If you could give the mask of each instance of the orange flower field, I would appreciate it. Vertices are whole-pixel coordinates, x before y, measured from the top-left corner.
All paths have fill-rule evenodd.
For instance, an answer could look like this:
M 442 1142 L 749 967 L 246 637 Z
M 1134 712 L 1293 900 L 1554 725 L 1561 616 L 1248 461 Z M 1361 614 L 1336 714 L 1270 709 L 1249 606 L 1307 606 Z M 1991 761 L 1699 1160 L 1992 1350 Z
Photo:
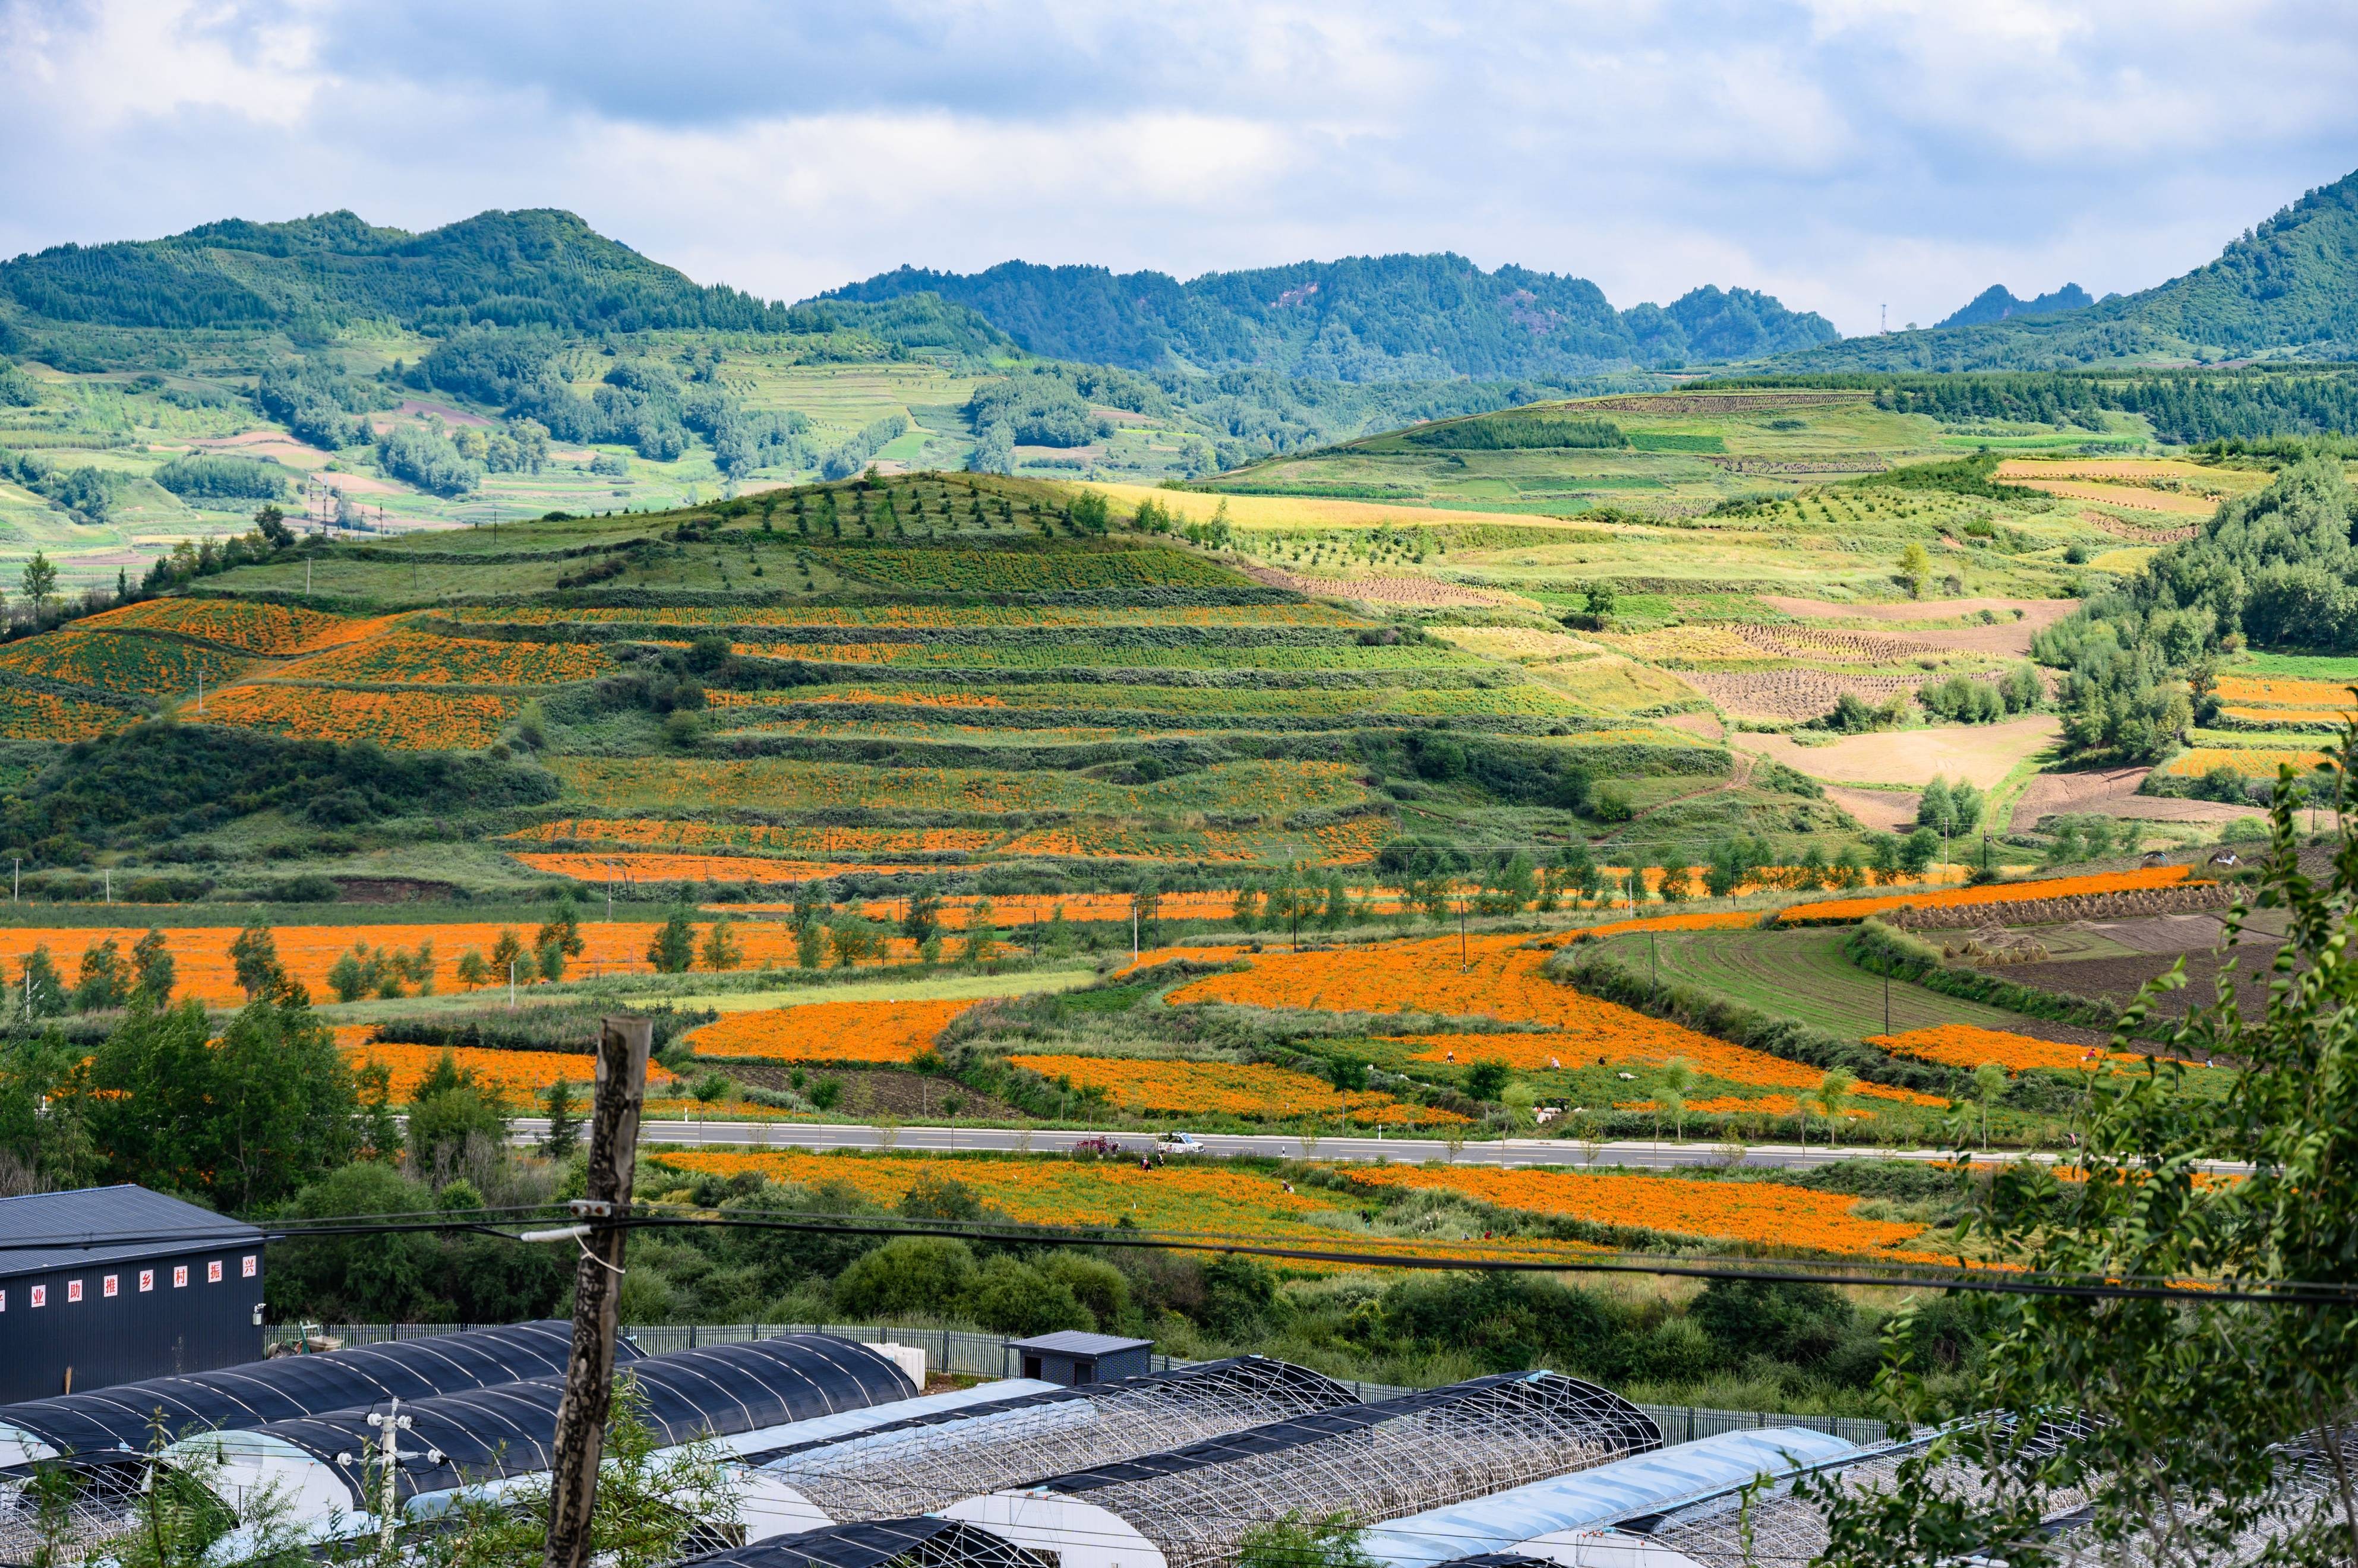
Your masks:
M 1689 930 L 1747 929 L 1758 926 L 1761 917 L 1758 912 L 1730 910 L 1645 916 L 1580 928 L 1572 933 L 1570 940 L 1577 941 L 1622 935 Z
M 789 1062 L 903 1065 L 929 1047 L 935 1036 L 953 1019 L 974 1005 L 971 1000 L 813 1002 L 798 1006 L 731 1013 L 684 1036 L 699 1055 L 716 1057 L 753 1057 Z
M 1444 1061 L 1455 1040 L 1525 1070 L 1540 1070 L 1552 1057 L 1574 1065 L 1619 1062 L 1663 1063 L 1683 1057 L 1704 1075 L 1752 1087 L 1815 1088 L 1822 1070 L 1738 1046 L 1577 990 L 1539 972 L 1549 955 L 1515 935 L 1483 935 L 1467 942 L 1468 967 L 1461 973 L 1457 936 L 1295 954 L 1197 949 L 1209 961 L 1248 959 L 1250 968 L 1203 977 L 1168 992 L 1171 1003 L 1220 1001 L 1248 1006 L 1359 1012 L 1412 1010 L 1451 1016 L 1490 1016 L 1508 1022 L 1545 1025 L 1552 1033 L 1424 1037 L 1433 1044 L 1420 1060 Z M 1856 1093 L 1902 1103 L 1940 1107 L 1945 1101 L 1885 1085 L 1860 1085 Z M 1163 957 L 1194 956 L 1187 950 L 1171 949 Z
M 1912 1260 L 1924 1260 L 1928 1254 L 1895 1250 L 1925 1233 L 1917 1224 L 1861 1218 L 1853 1212 L 1860 1199 L 1766 1182 L 1703 1181 L 1650 1175 L 1495 1167 L 1390 1165 L 1344 1168 L 1355 1186 L 1449 1190 L 1497 1206 L 1609 1226 L 1777 1249 Z
M 611 666 L 611 658 L 595 644 L 504 641 L 440 636 L 403 628 L 308 657 L 286 673 L 308 681 L 379 684 L 531 686 L 561 684 L 593 678 Z
M 1140 1227 L 1261 1238 L 1341 1240 L 1333 1229 L 1308 1221 L 1336 1212 L 1331 1203 L 1306 1193 L 1285 1194 L 1278 1179 L 1254 1172 L 1196 1166 L 1141 1170 L 1134 1161 L 1072 1160 L 1058 1156 L 960 1157 L 950 1161 L 892 1156 L 698 1151 L 664 1155 L 664 1162 L 696 1173 L 731 1176 L 748 1172 L 813 1187 L 839 1184 L 875 1204 L 895 1205 L 921 1176 L 957 1180 L 1016 1221 L 1036 1224 L 1112 1226 L 1126 1217 Z M 642 1191 L 660 1192 L 660 1179 L 643 1174 Z
M 343 1037 L 349 1033 L 367 1033 L 365 1026 L 357 1032 L 338 1029 L 339 1043 L 355 1069 L 374 1060 L 390 1069 L 393 1101 L 405 1103 L 448 1050 L 460 1068 L 472 1072 L 480 1082 L 500 1091 L 510 1108 L 518 1110 L 543 1096 L 551 1085 L 562 1078 L 584 1087 L 583 1101 L 595 1080 L 595 1057 L 585 1049 L 583 1054 L 464 1047 L 447 1047 L 363 1040 L 348 1044 Z M 676 1076 L 657 1063 L 649 1062 L 647 1082 L 650 1089 L 673 1083 Z
M 921 1177 L 958 1181 L 991 1206 L 1022 1223 L 1109 1227 L 1126 1219 L 1143 1230 L 1379 1252 L 1394 1246 L 1430 1253 L 1436 1244 L 1370 1235 L 1361 1228 L 1356 1205 L 1314 1189 L 1286 1193 L 1281 1175 L 1186 1163 L 1142 1171 L 1134 1161 L 1076 1160 L 1062 1156 L 972 1155 L 947 1158 L 699 1150 L 658 1156 L 663 1164 L 697 1174 L 729 1177 L 749 1173 L 815 1188 L 838 1184 L 878 1205 L 895 1205 Z M 1859 1199 L 1776 1184 L 1478 1167 L 1338 1166 L 1356 1185 L 1455 1191 L 1486 1204 L 1680 1238 L 1902 1261 L 1950 1260 L 1900 1249 L 1924 1233 L 1917 1225 L 1862 1218 L 1852 1212 Z M 1585 1249 L 1578 1243 L 1513 1240 L 1439 1244 L 1476 1255 L 1548 1255 Z M 657 1198 L 665 1191 L 662 1175 L 643 1166 L 641 1191 Z
M 146 600 L 83 619 L 77 625 L 91 630 L 136 630 L 167 632 L 228 646 L 266 657 L 283 657 L 319 650 L 374 634 L 394 622 L 392 617 L 359 620 L 295 607 L 249 600 L 173 597 Z
M 341 742 L 373 741 L 386 747 L 404 750 L 478 749 L 488 746 L 521 706 L 515 698 L 479 693 L 363 691 L 287 684 L 254 684 L 229 687 L 208 697 L 202 717 L 209 722 Z
M 827 826 L 788 827 L 644 818 L 571 818 L 536 825 L 503 836 L 510 840 L 548 842 L 565 839 L 600 841 L 661 849 L 691 849 L 716 846 L 763 850 L 790 855 L 861 855 L 977 852 L 993 848 L 1008 835 L 1001 828 L 866 828 Z
M 1679 1026 L 1633 1012 L 1647 1022 L 1680 1033 L 1661 1036 L 1602 1031 L 1577 1047 L 1571 1034 L 1561 1033 L 1471 1033 L 1401 1038 L 1426 1047 L 1412 1057 L 1419 1062 L 1471 1064 L 1487 1058 L 1520 1071 L 1574 1070 L 1584 1066 L 1633 1065 L 1661 1066 L 1676 1056 L 1686 1060 L 1703 1076 L 1742 1086 L 1813 1090 L 1823 1077 L 1823 1070 L 1683 1030 Z M 1860 1083 L 1852 1091 L 1871 1098 L 1934 1108 L 1946 1108 L 1946 1099 L 1887 1085 Z M 1772 1108 L 1764 1099 L 1732 1101 L 1728 1108 L 1764 1112 Z M 1703 1102 L 1690 1100 L 1690 1109 L 1704 1109 Z
M 1315 1076 L 1268 1065 L 1055 1055 L 1013 1055 L 1010 1062 L 1081 1091 L 1097 1090 L 1111 1104 L 1130 1112 L 1147 1116 L 1223 1113 L 1253 1119 L 1281 1119 L 1299 1116 L 1347 1114 L 1352 1121 L 1370 1120 L 1390 1106 L 1396 1113 L 1382 1118 L 1389 1124 L 1463 1123 L 1469 1119 L 1437 1108 L 1400 1104 L 1388 1095 L 1372 1091 L 1342 1092 Z
M 899 865 L 775 860 L 752 857 L 622 852 L 609 854 L 564 852 L 518 851 L 514 859 L 535 871 L 588 882 L 670 882 L 698 881 L 792 884 L 854 873 L 886 874 L 921 874 L 936 869 L 921 863 Z
M 1986 1062 L 1995 1062 L 2011 1072 L 2036 1069 L 2079 1072 L 2104 1062 L 2139 1063 L 2143 1057 L 1963 1024 L 1947 1024 L 1869 1038 L 1868 1043 L 1897 1055 L 1906 1055 L 1969 1070 Z
M 413 950 L 424 942 L 432 945 L 436 989 L 445 993 L 464 992 L 455 969 L 460 956 L 471 948 L 488 957 L 503 928 L 529 948 L 536 927 L 528 923 L 506 926 L 487 922 L 410 925 L 279 926 L 273 933 L 281 965 L 319 1000 L 333 1000 L 325 978 L 331 965 L 358 943 Z M 240 930 L 224 926 L 162 928 L 176 966 L 176 998 L 193 997 L 211 1006 L 233 1007 L 243 1003 L 228 950 Z M 84 948 L 112 936 L 124 955 L 144 934 L 146 927 L 21 927 L 0 929 L 0 962 L 12 971 L 35 946 L 46 946 L 61 971 L 70 979 Z M 645 921 L 588 922 L 579 927 L 585 951 L 568 964 L 570 975 L 651 971 L 645 950 L 659 925 Z M 778 922 L 739 921 L 734 928 L 748 968 L 794 963 L 793 934 Z M 708 930 L 708 922 L 694 926 L 699 945 Z M 488 989 L 503 989 L 503 980 Z
M 1779 912 L 1779 922 L 1788 925 L 1855 921 L 1906 907 L 1940 908 L 2004 904 L 2011 903 L 2156 889 L 2186 883 L 2190 876 L 2189 866 L 2169 865 L 2114 872 L 2051 878 L 1923 892 L 1801 903 Z
M 38 740 L 65 742 L 92 739 L 129 724 L 137 715 L 127 709 L 16 686 L 0 686 L 0 738 Z

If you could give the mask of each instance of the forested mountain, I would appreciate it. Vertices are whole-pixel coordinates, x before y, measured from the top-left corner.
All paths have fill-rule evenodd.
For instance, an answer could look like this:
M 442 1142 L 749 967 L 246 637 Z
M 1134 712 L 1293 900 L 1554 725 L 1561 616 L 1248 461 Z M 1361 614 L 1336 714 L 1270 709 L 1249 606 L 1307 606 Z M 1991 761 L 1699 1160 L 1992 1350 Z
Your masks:
M 1152 271 L 1117 275 L 1103 267 L 1008 262 L 971 276 L 905 267 L 834 291 L 825 298 L 875 302 L 927 295 L 976 310 L 1028 351 L 1046 357 L 1142 369 L 1270 369 L 1294 376 L 1355 381 L 1431 378 L 1579 377 L 1611 370 L 1766 355 L 1832 342 L 1840 336 L 1830 322 L 1747 289 L 1698 288 L 1671 304 L 1616 310 L 1593 282 L 1509 265 L 1488 273 L 1460 255 L 1444 254 L 1372 256 L 1203 276 L 1184 283 Z
M 570 211 L 490 211 L 419 234 L 371 225 L 347 211 L 272 224 L 229 219 L 157 240 L 56 247 L 0 264 L 0 304 L 24 331 L 48 322 L 139 328 L 324 330 L 371 318 L 433 330 L 469 326 L 545 327 L 570 333 L 691 329 L 806 333 L 860 331 L 909 347 L 946 346 L 980 353 L 1005 347 L 1005 340 L 970 313 L 914 300 L 885 311 L 838 303 L 789 308 L 722 286 L 706 287 L 594 231 Z
M 1798 370 L 1936 371 L 2054 369 L 2135 358 L 2214 361 L 2266 356 L 2324 359 L 2358 357 L 2358 172 L 2310 192 L 2226 246 L 2217 260 L 2149 290 L 2111 297 L 2067 313 L 1856 338 L 1799 353 L 1784 362 Z
M 1957 311 L 1935 325 L 1939 328 L 1981 325 L 2020 317 L 2056 314 L 2080 309 L 2096 303 L 2095 298 L 2075 283 L 2067 283 L 2063 287 L 2025 301 L 2002 286 L 1994 285 Z

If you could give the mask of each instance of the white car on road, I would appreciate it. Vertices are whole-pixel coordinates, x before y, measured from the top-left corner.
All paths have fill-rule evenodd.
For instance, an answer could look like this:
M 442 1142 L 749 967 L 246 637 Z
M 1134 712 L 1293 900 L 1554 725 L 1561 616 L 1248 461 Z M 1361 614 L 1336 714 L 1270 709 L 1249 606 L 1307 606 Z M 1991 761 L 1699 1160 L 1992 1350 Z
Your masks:
M 1190 1132 L 1174 1130 L 1162 1132 L 1157 1136 L 1156 1144 L 1159 1151 L 1167 1154 L 1203 1153 L 1206 1147 Z

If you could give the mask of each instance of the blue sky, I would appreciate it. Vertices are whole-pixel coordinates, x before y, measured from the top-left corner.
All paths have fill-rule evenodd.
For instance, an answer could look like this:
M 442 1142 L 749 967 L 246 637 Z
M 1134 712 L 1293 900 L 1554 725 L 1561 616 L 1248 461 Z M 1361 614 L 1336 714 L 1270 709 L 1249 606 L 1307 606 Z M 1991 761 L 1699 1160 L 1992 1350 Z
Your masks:
M 282 218 L 341 207 L 413 230 L 492 207 L 558 206 L 695 276 L 790 298 L 903 263 L 968 270 L 1011 257 L 1195 273 L 1352 254 L 1437 250 L 1592 277 L 1622 307 L 1708 283 L 1764 288 L 1853 332 L 1939 318 L 1994 281 L 2028 296 L 2074 280 L 2097 292 L 2139 288 L 2203 262 L 2244 226 L 2358 166 L 2358 8 L 2327 0 L 1912 3 L 1909 0 L 1617 4 L 1073 4 L 1066 0 L 0 0 L 0 253 L 168 232 L 218 217 Z

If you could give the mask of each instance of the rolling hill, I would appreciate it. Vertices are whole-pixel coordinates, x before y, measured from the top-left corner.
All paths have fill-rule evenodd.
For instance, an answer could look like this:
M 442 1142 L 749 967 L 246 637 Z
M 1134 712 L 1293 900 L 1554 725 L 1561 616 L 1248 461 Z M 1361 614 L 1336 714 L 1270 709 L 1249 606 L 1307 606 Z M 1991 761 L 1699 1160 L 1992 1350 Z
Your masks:
M 472 325 L 590 333 L 698 330 L 788 334 L 881 328 L 884 341 L 952 345 L 979 353 L 1006 349 L 1006 340 L 968 313 L 918 301 L 884 314 L 846 304 L 796 308 L 768 302 L 726 286 L 705 286 L 596 232 L 574 213 L 554 210 L 490 211 L 422 233 L 375 226 L 345 211 L 270 224 L 229 219 L 156 240 L 59 246 L 0 264 L 0 326 L 20 338 L 50 324 L 178 330 L 280 329 L 313 334 L 372 319 L 413 330 L 446 330 Z
M 2358 356 L 2358 172 L 2309 193 L 2225 246 L 2216 260 L 2153 288 L 2107 298 L 2083 309 L 1845 340 L 1786 356 L 1779 368 L 1823 371 L 1903 371 L 2047 370 L 2126 361 L 2212 362 L 2249 358 L 2333 359 Z
M 1118 275 L 1096 266 L 1044 266 L 1014 260 L 970 276 L 904 267 L 832 292 L 827 298 L 873 303 L 926 295 L 972 308 L 1033 354 L 1141 369 L 1273 369 L 1291 375 L 1352 381 L 1459 377 L 1587 376 L 1612 370 L 1758 357 L 1832 342 L 1840 336 L 1829 321 L 1747 289 L 1697 288 L 1666 307 L 1646 304 L 1617 311 L 1589 280 L 1509 265 L 1488 273 L 1460 255 L 1388 255 L 1206 275 L 1184 283 L 1158 271 Z

